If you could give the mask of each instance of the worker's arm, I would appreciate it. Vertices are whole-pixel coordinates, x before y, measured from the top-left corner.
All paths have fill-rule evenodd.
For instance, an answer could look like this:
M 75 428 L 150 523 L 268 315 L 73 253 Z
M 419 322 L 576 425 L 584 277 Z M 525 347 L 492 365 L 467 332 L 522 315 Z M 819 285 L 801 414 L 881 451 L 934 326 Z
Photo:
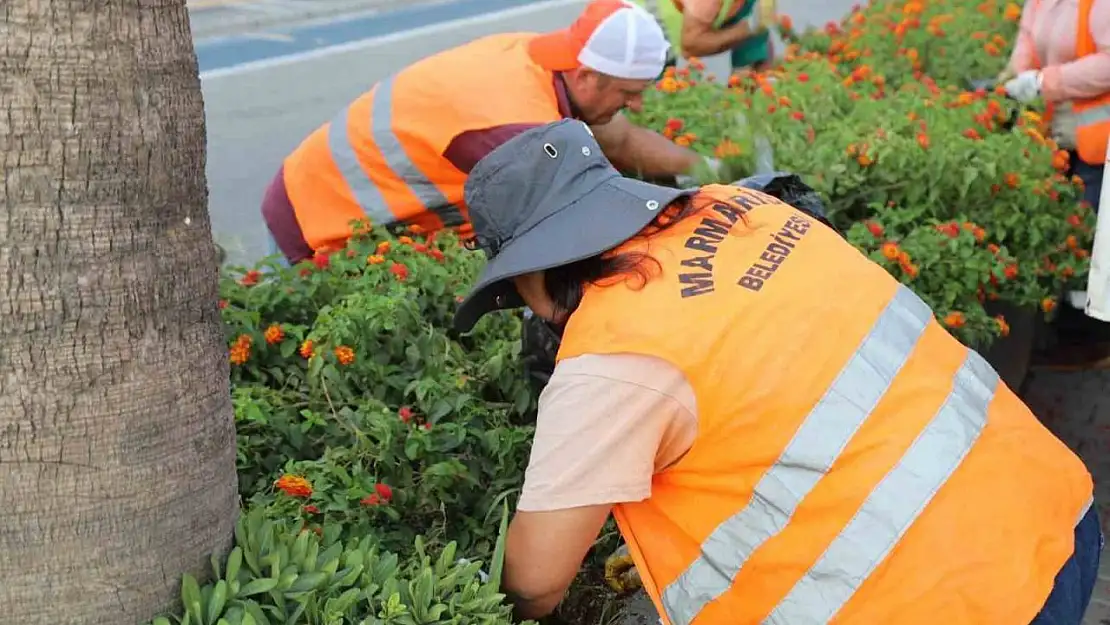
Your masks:
M 643 355 L 586 355 L 559 361 L 540 399 L 534 439 L 516 514 L 508 532 L 501 588 L 515 604 L 518 618 L 538 618 L 552 612 L 563 597 L 614 505 L 649 499 L 657 464 L 666 468 L 683 456 L 697 437 L 697 415 L 692 411 L 695 398 L 681 370 Z
M 746 39 L 758 34 L 752 30 L 747 20 L 740 20 L 735 24 L 719 29 L 715 28 L 712 20 L 707 20 L 695 14 L 688 7 L 683 16 L 683 21 L 681 33 L 681 49 L 684 57 L 705 57 L 721 53 L 730 50 Z
M 597 538 L 610 512 L 611 505 L 604 504 L 577 507 L 560 510 L 536 512 L 519 511 L 509 527 L 506 547 L 502 589 L 514 605 L 514 616 L 518 619 L 538 619 L 554 611 L 579 571 L 588 550 Z
M 687 174 L 705 160 L 695 152 L 677 145 L 656 132 L 635 125 L 619 112 L 606 124 L 592 127 L 595 137 L 608 159 L 619 169 L 625 172 L 634 172 L 647 177 L 673 176 Z

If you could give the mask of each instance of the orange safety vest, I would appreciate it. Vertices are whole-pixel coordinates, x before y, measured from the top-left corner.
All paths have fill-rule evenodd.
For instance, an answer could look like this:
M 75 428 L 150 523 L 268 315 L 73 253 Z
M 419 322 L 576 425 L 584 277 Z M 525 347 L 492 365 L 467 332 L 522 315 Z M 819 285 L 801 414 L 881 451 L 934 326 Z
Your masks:
M 306 242 L 312 249 L 327 251 L 342 247 L 352 233 L 352 222 L 368 218 L 374 224 L 408 223 L 420 225 L 428 232 L 454 226 L 465 236 L 471 231 L 462 193 L 467 176 L 442 155 L 453 139 L 464 132 L 508 124 L 543 124 L 561 119 L 552 73 L 539 65 L 528 54 L 528 43 L 535 34 L 505 34 L 486 37 L 423 59 L 379 83 L 306 138 L 284 161 L 284 182 Z
M 921 299 L 828 228 L 769 195 L 728 186 L 708 186 L 693 201 L 706 204 L 697 214 L 618 250 L 648 252 L 660 265 L 652 280 L 589 286 L 566 326 L 558 360 L 585 354 L 635 353 L 661 358 L 681 370 L 693 388 L 698 412 L 698 437 L 682 460 L 654 475 L 649 499 L 615 506 L 614 513 L 648 593 L 668 625 L 817 624 L 975 625 L 1028 623 L 1039 612 L 1074 545 L 1074 528 L 1092 503 L 1093 482 L 1083 463 L 1039 422 L 982 357 L 947 334 Z
M 1103 165 L 1106 161 L 1107 153 L 1107 144 L 1110 139 L 1110 92 L 1088 99 L 1072 101 L 1072 109 L 1077 118 L 1076 143 L 1076 152 L 1084 162 L 1097 166 Z M 1078 19 L 1076 59 L 1099 53 L 1090 24 L 1090 14 L 1095 0 L 1078 0 Z M 1029 46 L 1033 56 L 1033 67 L 1040 69 L 1043 65 L 1033 43 L 1030 39 Z M 1046 108 L 1046 120 L 1050 120 L 1055 111 L 1055 106 L 1050 102 Z M 1040 8 L 1040 0 L 1036 0 L 1035 10 Z

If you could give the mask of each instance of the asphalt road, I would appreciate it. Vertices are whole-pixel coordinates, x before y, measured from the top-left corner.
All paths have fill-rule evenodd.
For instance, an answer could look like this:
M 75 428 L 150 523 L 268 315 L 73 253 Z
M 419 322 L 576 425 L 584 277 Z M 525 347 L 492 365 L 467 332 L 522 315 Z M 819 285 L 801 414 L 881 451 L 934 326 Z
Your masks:
M 205 101 L 208 133 L 208 157 L 209 205 L 215 239 L 227 248 L 230 263 L 250 263 L 266 253 L 265 229 L 258 210 L 263 192 L 283 159 L 307 134 L 380 79 L 422 57 L 496 32 L 552 30 L 570 24 L 585 4 L 585 0 L 453 0 L 448 2 L 420 3 L 400 9 L 353 14 L 323 22 L 291 24 L 229 37 L 202 39 L 196 42 Z M 779 0 L 780 13 L 791 14 L 796 24 L 821 24 L 850 10 L 853 0 Z M 707 59 L 710 70 L 723 74 L 728 70 L 724 58 Z

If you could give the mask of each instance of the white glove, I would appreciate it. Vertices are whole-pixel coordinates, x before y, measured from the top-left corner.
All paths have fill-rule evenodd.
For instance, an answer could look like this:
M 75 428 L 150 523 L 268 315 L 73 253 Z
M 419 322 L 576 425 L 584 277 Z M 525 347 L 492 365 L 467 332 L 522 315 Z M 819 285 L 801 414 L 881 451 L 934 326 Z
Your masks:
M 710 157 L 704 157 L 706 164 L 710 170 L 715 175 L 719 176 L 722 163 L 718 159 Z
M 675 176 L 676 184 L 681 188 L 686 189 L 696 187 L 703 183 L 698 180 L 701 176 L 696 171 L 689 174 L 680 174 Z M 711 177 L 715 180 L 719 178 L 722 164 L 720 160 L 710 157 L 703 157 L 705 169 L 702 173 L 707 170 Z
M 1015 77 L 1007 81 L 1004 86 L 1008 94 L 1013 98 L 1023 103 L 1030 103 L 1041 95 L 1042 76 L 1041 72 L 1037 70 L 1027 70 L 1020 73 Z

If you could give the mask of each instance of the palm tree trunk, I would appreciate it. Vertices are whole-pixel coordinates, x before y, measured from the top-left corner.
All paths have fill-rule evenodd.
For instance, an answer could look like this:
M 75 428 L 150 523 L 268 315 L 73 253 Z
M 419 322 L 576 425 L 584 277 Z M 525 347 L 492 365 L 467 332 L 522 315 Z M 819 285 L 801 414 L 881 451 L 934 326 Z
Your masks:
M 175 603 L 182 572 L 203 573 L 209 557 L 228 548 L 238 510 L 233 416 L 230 403 L 227 352 L 217 305 L 217 265 L 206 208 L 204 116 L 197 67 L 184 0 L 0 0 L 0 625 L 140 624 Z

